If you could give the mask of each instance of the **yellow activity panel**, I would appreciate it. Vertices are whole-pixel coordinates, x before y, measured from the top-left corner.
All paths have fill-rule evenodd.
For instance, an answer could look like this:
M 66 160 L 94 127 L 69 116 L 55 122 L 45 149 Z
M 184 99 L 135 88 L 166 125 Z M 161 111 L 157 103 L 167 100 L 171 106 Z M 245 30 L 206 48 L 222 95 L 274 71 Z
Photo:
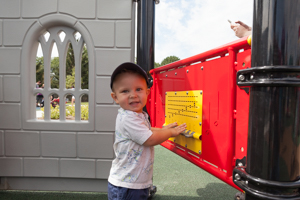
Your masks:
M 178 125 L 185 123 L 187 124 L 187 129 L 178 136 L 174 138 L 175 137 L 168 139 L 201 155 L 202 149 L 202 143 L 201 139 L 202 131 L 202 115 L 203 95 L 203 91 L 199 90 L 195 90 L 191 91 L 175 91 L 177 92 L 172 91 L 166 92 L 165 105 L 165 126 L 172 123 L 177 121 Z

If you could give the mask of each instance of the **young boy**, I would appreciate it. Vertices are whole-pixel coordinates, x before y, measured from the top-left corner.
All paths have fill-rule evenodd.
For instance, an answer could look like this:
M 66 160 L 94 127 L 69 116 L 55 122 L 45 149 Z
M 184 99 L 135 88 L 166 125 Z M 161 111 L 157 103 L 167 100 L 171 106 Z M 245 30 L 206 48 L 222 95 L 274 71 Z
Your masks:
M 147 113 L 142 111 L 147 101 L 147 97 L 150 92 L 148 85 L 148 77 L 145 71 L 140 67 L 133 63 L 123 63 L 115 69 L 111 77 L 111 81 L 110 86 L 112 90 L 111 96 L 117 104 L 121 107 L 118 111 L 116 122 L 114 149 L 116 157 L 113 161 L 108 180 L 108 200 L 140 200 L 147 199 L 149 194 L 149 188 L 152 184 L 153 167 L 154 157 L 154 146 L 163 142 L 170 137 L 175 137 L 185 130 L 186 124 L 178 125 L 174 123 L 161 129 L 151 127 L 149 122 Z

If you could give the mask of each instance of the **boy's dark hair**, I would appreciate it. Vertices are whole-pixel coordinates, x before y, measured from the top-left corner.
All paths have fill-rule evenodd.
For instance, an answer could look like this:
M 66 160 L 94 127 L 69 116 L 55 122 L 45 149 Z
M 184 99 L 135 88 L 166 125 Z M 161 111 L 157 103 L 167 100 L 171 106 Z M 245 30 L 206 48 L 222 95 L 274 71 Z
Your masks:
M 117 67 L 112 74 L 111 79 L 110 86 L 112 90 L 113 88 L 113 83 L 115 80 L 115 79 L 119 74 L 128 72 L 131 73 L 136 73 L 142 76 L 145 80 L 147 84 L 147 87 L 149 84 L 148 77 L 146 72 L 138 65 L 134 63 L 129 62 L 125 62 Z

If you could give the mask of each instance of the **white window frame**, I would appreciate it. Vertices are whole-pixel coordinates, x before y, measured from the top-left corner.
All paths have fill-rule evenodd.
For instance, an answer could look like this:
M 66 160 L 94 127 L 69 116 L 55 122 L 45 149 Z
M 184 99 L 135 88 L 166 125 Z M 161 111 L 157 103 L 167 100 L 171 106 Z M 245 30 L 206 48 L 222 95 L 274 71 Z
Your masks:
M 94 99 L 94 84 L 95 64 L 93 44 L 89 34 L 83 25 L 74 18 L 68 17 L 61 15 L 53 15 L 44 17 L 32 25 L 25 37 L 22 49 L 21 77 L 22 87 L 21 95 L 22 123 L 24 129 L 35 130 L 58 130 L 91 131 L 95 130 L 94 117 L 95 104 Z M 75 120 L 66 120 L 65 115 L 65 104 L 64 100 L 67 94 L 73 94 L 78 102 L 81 98 L 82 95 L 87 94 L 89 101 L 89 120 L 81 120 L 80 108 L 81 106 L 79 102 L 75 104 Z M 69 45 L 69 43 L 72 43 L 75 59 L 75 89 L 65 89 L 65 71 L 66 73 L 65 66 L 66 56 Z M 59 89 L 50 89 L 50 67 L 52 46 L 55 41 L 58 49 L 60 62 Z M 41 43 L 44 57 L 44 89 L 38 89 L 35 87 L 36 77 L 36 59 L 38 44 Z M 89 89 L 81 89 L 81 61 L 82 49 L 84 42 L 86 45 L 89 58 Z M 60 98 L 60 120 L 50 120 L 50 101 L 48 97 L 54 93 L 58 94 Z M 41 92 L 44 96 L 45 111 L 45 120 L 40 120 L 36 119 L 36 94 Z M 63 42 L 60 41 L 59 34 L 53 34 L 58 33 L 63 30 L 66 34 Z M 74 32 L 79 32 L 81 35 L 81 39 L 77 42 L 74 37 Z M 46 31 L 50 32 L 50 37 L 46 43 L 44 35 Z

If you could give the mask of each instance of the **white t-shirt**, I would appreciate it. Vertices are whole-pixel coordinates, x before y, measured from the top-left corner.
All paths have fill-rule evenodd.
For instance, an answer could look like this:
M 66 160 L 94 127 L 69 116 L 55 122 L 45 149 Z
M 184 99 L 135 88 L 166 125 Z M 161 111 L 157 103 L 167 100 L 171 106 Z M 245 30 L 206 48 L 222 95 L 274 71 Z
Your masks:
M 116 186 L 134 189 L 142 189 L 150 187 L 152 184 L 153 169 L 154 155 L 154 146 L 149 147 L 141 145 L 152 135 L 151 127 L 148 118 L 148 114 L 144 112 L 142 113 L 138 113 L 120 108 L 116 119 L 116 123 L 115 140 L 113 148 L 115 152 L 116 158 L 113 160 L 108 181 L 112 184 Z

